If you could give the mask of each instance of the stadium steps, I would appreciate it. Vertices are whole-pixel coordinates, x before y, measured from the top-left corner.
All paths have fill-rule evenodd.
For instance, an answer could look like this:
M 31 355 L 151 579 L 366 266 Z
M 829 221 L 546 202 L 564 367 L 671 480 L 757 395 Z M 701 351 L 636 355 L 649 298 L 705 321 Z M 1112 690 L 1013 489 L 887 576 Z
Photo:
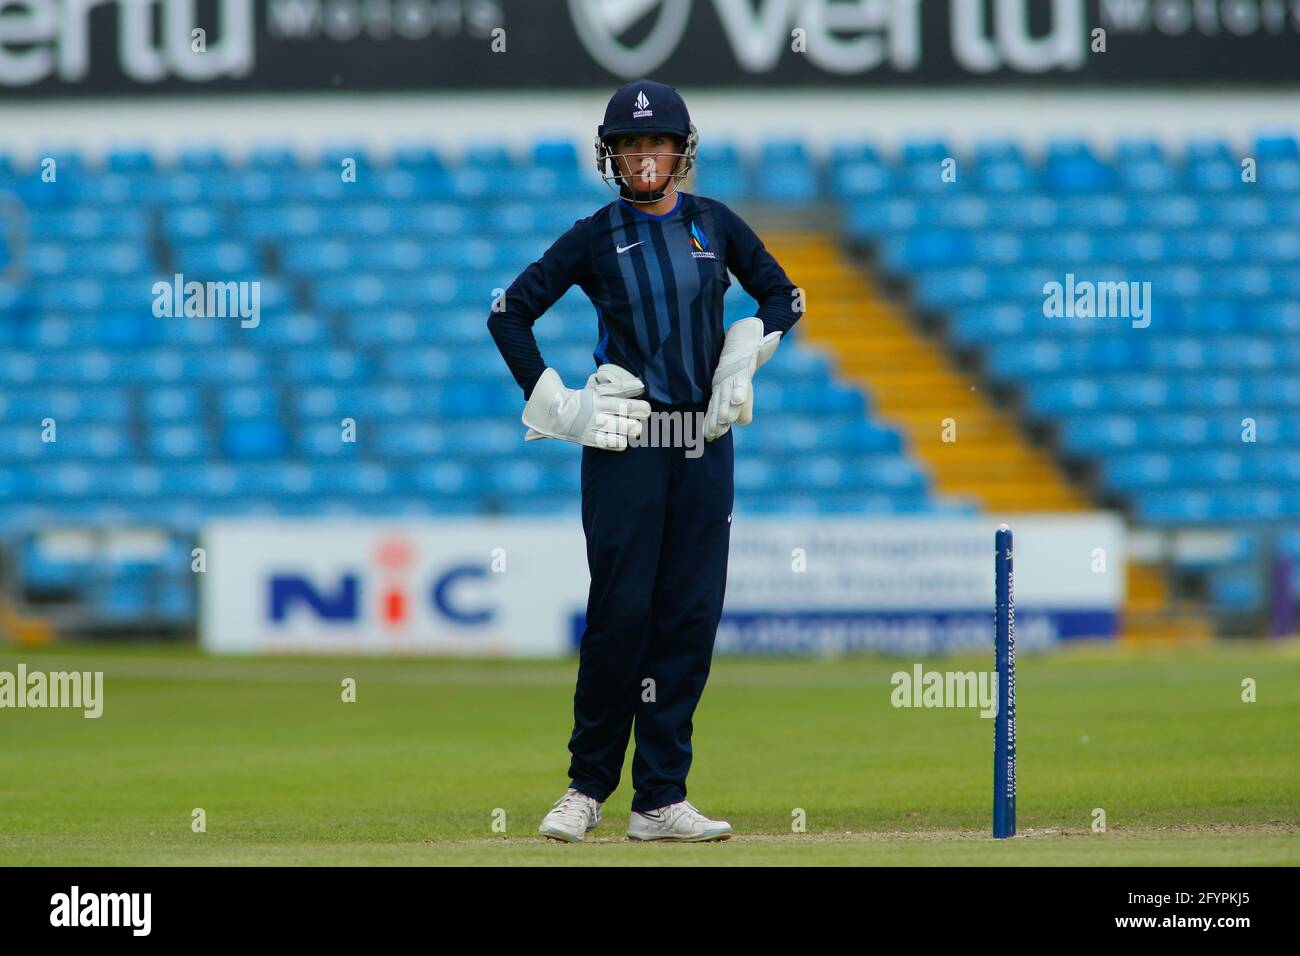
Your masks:
M 833 357 L 840 376 L 866 389 L 880 418 L 898 427 L 913 453 L 931 472 L 938 495 L 967 497 L 991 512 L 1038 511 L 1077 511 L 1093 506 L 1087 495 L 1068 481 L 1051 453 L 1028 444 L 1014 419 L 986 399 L 977 380 L 953 367 L 897 306 L 887 300 L 828 234 L 786 227 L 767 231 L 765 242 L 806 294 L 807 311 L 800 329 L 807 343 L 825 348 Z M 1126 642 L 1200 641 L 1214 636 L 1211 621 L 1195 609 L 1174 607 L 1162 567 L 1129 561 L 1121 629 Z M 946 418 L 956 422 L 956 441 L 943 441 Z
M 23 614 L 7 603 L 0 603 L 0 637 L 20 646 L 33 647 L 48 645 L 55 640 L 55 631 L 49 622 L 42 618 Z
M 917 331 L 900 309 L 880 295 L 833 239 L 819 232 L 786 229 L 767 233 L 765 241 L 805 293 L 808 308 L 801 331 L 806 341 L 833 354 L 840 377 L 866 389 L 879 416 L 897 427 L 905 435 L 912 452 L 932 473 L 937 494 L 977 501 L 990 511 L 1030 510 L 1073 511 L 1089 507 L 1086 497 L 1062 476 L 1050 456 L 1026 444 L 1014 422 L 986 400 L 975 380 L 956 369 Z M 956 423 L 956 441 L 943 441 L 946 419 Z
M 1123 612 L 1122 633 L 1125 641 L 1138 644 L 1179 643 L 1198 643 L 1211 640 L 1215 635 L 1212 620 L 1194 609 L 1174 606 L 1165 574 L 1160 566 L 1130 561 L 1127 565 L 1127 588 L 1125 606 Z

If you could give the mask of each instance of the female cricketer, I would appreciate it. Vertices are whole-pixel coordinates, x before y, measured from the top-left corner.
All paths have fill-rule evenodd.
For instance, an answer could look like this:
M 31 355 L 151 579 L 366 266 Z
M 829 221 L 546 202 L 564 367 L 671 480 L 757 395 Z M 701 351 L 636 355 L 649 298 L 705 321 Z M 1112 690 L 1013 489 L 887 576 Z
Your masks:
M 730 823 L 709 819 L 685 799 L 695 710 L 707 679 L 724 598 L 733 494 L 732 423 L 748 424 L 753 410 L 752 377 L 798 318 L 795 286 L 751 229 L 724 204 L 679 190 L 694 164 L 699 137 L 681 96 L 669 86 L 644 79 L 624 86 L 611 97 L 595 141 L 597 168 L 618 198 L 576 223 L 513 282 L 488 319 L 488 328 L 524 395 L 525 440 L 552 438 L 582 443 L 581 508 L 591 582 L 579 657 L 568 789 L 542 821 L 541 835 L 575 843 L 600 822 L 602 805 L 619 784 L 629 736 L 635 733 L 632 812 L 627 836 L 636 840 L 706 841 L 728 839 Z M 540 355 L 531 325 L 576 283 L 597 310 L 596 369 L 583 388 L 569 389 Z M 756 315 L 736 322 L 724 334 L 723 301 L 731 272 L 759 305 Z

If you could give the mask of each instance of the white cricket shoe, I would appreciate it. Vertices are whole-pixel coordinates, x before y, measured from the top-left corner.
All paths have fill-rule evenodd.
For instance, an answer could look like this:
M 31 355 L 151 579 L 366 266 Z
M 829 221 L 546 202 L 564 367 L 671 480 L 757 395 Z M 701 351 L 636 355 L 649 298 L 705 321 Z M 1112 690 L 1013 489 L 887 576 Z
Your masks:
M 601 809 L 604 804 L 570 787 L 543 819 L 538 832 L 547 837 L 572 843 L 584 841 L 585 832 L 595 827 L 601 821 Z
M 726 821 L 709 819 L 688 801 L 681 801 L 652 811 L 632 813 L 627 834 L 630 839 L 645 841 L 661 840 L 684 842 L 722 841 L 731 838 L 733 827 Z

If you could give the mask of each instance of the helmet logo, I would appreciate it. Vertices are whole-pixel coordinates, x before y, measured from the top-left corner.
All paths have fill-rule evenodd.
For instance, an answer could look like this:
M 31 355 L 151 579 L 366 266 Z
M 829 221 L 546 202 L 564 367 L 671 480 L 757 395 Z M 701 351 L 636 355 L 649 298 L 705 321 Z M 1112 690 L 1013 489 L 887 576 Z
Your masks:
M 650 103 L 643 90 L 639 92 L 634 104 L 636 108 L 632 115 L 634 119 L 649 117 L 653 117 L 653 111 L 649 109 Z

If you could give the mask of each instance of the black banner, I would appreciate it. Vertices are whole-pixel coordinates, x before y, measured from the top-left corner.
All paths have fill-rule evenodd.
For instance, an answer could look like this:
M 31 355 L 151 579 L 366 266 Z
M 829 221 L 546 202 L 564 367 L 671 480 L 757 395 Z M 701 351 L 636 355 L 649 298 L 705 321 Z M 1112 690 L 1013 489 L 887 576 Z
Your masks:
M 94 0 L 0 0 L 0 98 L 189 91 L 529 89 L 600 85 L 650 75 L 673 84 L 692 87 L 839 86 L 1041 83 L 1074 86 L 1101 84 L 1269 84 L 1300 81 L 1300 0 Z
M 245 946 L 255 939 L 334 947 L 355 942 L 371 948 L 409 941 L 413 930 L 441 940 L 453 918 L 486 941 L 507 942 L 514 922 L 501 923 L 501 895 L 529 891 L 537 877 L 505 869 L 526 840 L 481 840 L 476 869 L 460 865 L 431 901 L 430 879 L 415 878 L 407 868 L 314 867 L 46 868 L 0 869 L 0 916 L 9 945 L 93 947 L 188 943 Z M 1294 923 L 1291 913 L 1293 868 L 998 867 L 1001 849 L 988 840 L 968 840 L 966 861 L 984 868 L 898 867 L 864 876 L 862 868 L 874 864 L 868 843 L 854 865 L 868 889 L 852 896 L 841 873 L 789 873 L 788 867 L 818 863 L 795 851 L 784 853 L 780 871 L 760 874 L 730 864 L 727 873 L 732 890 L 746 898 L 787 885 L 816 893 L 818 928 L 885 933 L 930 945 L 983 937 L 999 941 L 1069 938 L 1075 942 L 1121 938 L 1151 946 L 1150 940 L 1170 940 L 1177 948 L 1196 938 L 1228 951 L 1280 938 Z M 690 893 L 707 894 L 716 881 L 710 868 L 728 865 L 728 846 L 719 845 L 706 861 L 691 861 L 710 870 L 698 876 L 679 868 L 670 875 Z M 598 846 L 550 847 L 551 866 L 603 865 Z M 655 866 L 677 868 L 687 863 L 683 847 L 653 847 Z M 737 920 L 739 927 L 769 933 L 775 924 L 799 929 L 801 922 Z M 425 840 L 427 866 L 448 866 L 436 841 Z M 294 848 L 282 835 L 271 835 L 267 845 L 283 852 Z M 735 940 L 737 927 L 728 926 L 727 939 Z

